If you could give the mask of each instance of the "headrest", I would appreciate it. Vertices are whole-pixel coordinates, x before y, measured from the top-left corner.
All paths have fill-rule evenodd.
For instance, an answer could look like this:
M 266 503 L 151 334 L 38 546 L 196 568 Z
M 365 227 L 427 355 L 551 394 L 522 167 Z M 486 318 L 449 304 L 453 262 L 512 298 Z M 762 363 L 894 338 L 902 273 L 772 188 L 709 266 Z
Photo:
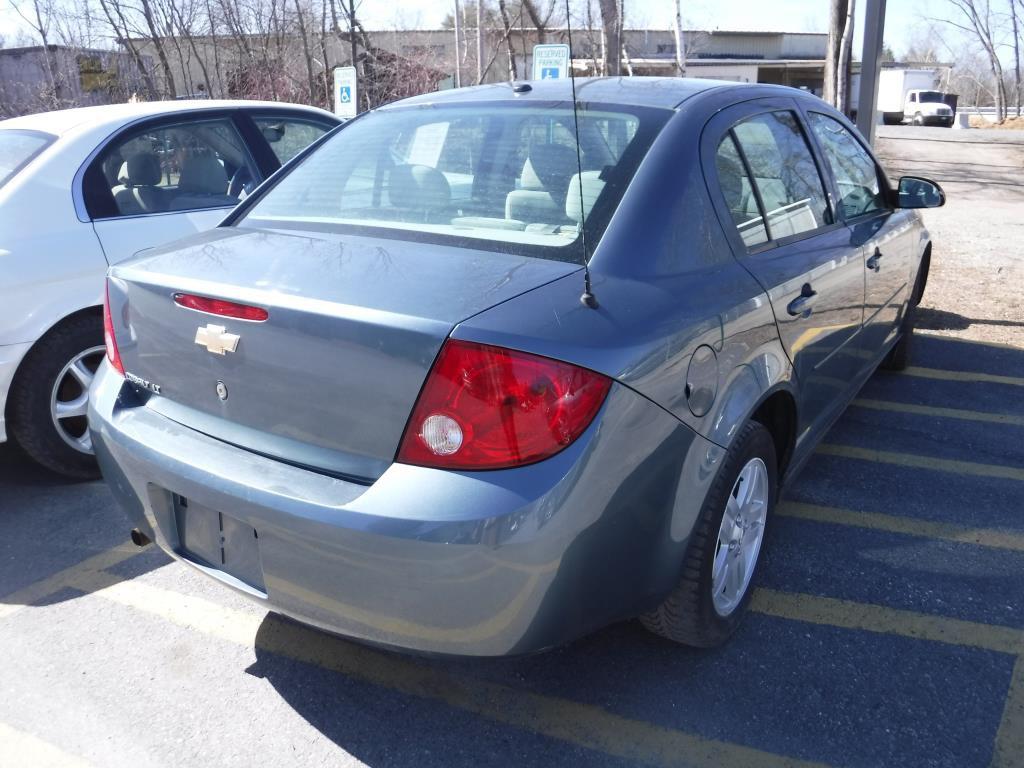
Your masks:
M 121 166 L 118 176 L 118 182 L 128 186 L 151 186 L 159 184 L 162 175 L 159 159 L 152 153 L 142 152 L 131 155 Z
M 390 172 L 388 191 L 391 204 L 398 208 L 423 210 L 428 209 L 440 209 L 449 205 L 451 196 L 449 183 L 442 172 L 428 166 L 407 164 L 394 167 Z
M 560 144 L 545 143 L 535 145 L 530 149 L 520 180 L 520 188 L 528 190 L 543 190 L 551 192 L 559 196 L 565 190 L 569 177 L 578 171 L 578 159 L 575 149 Z
M 594 205 L 606 183 L 600 178 L 601 171 L 594 171 L 586 171 L 581 174 L 574 174 L 569 181 L 565 207 L 566 215 L 571 219 L 579 223 L 583 222 L 586 216 L 589 216 Z M 582 186 L 582 209 L 581 206 L 581 182 Z
M 743 178 L 745 174 L 739 163 L 729 157 L 719 154 L 716 158 L 716 164 L 719 180 L 719 185 L 730 208 L 736 210 L 741 203 L 743 196 Z
M 189 155 L 182 164 L 178 188 L 180 192 L 223 195 L 227 194 L 228 184 L 228 177 L 222 164 L 213 156 L 209 154 Z

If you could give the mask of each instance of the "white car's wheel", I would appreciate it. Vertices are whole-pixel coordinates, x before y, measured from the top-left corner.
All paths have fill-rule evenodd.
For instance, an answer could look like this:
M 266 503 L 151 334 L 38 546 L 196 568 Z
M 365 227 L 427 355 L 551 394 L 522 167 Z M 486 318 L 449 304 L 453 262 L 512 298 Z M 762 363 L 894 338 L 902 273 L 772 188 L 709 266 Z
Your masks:
M 97 317 L 88 314 L 76 316 L 57 327 L 36 343 L 20 367 L 11 392 L 8 410 L 13 438 L 31 458 L 52 471 L 78 479 L 90 479 L 98 476 L 86 419 L 89 384 L 104 355 L 102 329 Z

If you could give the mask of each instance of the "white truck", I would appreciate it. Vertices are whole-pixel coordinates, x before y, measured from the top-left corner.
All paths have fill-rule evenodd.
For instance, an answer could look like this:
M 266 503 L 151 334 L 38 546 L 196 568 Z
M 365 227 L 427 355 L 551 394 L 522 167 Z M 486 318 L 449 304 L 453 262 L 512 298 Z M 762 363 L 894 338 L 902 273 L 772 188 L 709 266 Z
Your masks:
M 954 110 L 946 102 L 946 94 L 937 89 L 940 71 L 934 69 L 883 69 L 879 76 L 877 109 L 881 112 L 884 124 L 900 124 L 907 118 L 915 125 L 938 125 L 949 127 L 954 123 Z

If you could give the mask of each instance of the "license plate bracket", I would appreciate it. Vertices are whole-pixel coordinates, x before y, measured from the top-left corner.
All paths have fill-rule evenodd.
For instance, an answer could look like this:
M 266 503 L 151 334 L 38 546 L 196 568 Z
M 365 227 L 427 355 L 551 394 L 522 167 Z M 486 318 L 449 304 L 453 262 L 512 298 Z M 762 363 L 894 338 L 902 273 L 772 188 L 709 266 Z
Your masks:
M 174 515 L 177 528 L 180 554 L 207 567 L 221 571 L 264 593 L 265 589 L 259 547 L 259 538 L 256 529 L 233 517 L 174 493 Z

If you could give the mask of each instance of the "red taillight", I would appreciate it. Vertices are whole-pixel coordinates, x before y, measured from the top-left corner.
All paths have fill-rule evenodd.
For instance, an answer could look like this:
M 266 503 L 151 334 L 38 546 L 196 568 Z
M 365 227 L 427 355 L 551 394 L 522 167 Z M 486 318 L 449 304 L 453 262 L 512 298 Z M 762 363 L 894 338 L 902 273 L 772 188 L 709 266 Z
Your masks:
M 269 315 L 267 310 L 263 308 L 219 299 L 180 293 L 174 294 L 174 301 L 179 305 L 191 309 L 211 314 L 245 320 L 258 322 L 267 320 Z
M 397 458 L 398 462 L 450 469 L 491 469 L 518 466 L 549 458 L 573 442 L 591 423 L 609 391 L 611 380 L 600 374 L 573 365 L 530 354 L 482 344 L 450 340 L 443 347 L 427 379 L 405 431 Z
M 109 289 L 108 283 L 105 290 L 103 309 L 103 315 L 104 337 L 107 358 L 111 365 L 119 374 L 124 375 L 124 368 L 119 353 L 113 328 L 110 306 Z

